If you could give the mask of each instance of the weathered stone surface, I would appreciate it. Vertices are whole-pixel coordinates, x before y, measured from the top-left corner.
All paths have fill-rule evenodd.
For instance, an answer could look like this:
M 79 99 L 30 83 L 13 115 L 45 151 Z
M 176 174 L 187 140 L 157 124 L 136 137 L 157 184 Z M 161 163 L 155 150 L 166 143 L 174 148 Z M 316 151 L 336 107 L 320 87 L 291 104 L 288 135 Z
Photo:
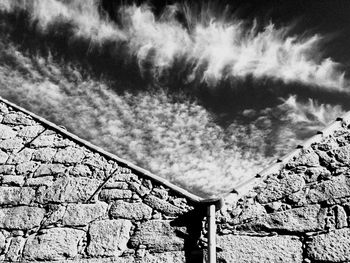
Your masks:
M 0 111 L 2 114 L 0 115 L 4 115 L 8 113 L 9 111 L 7 104 L 3 103 L 4 102 L 0 102 Z
M 6 187 L 2 186 L 4 187 L 0 187 L 0 205 L 27 205 L 31 203 L 35 198 L 35 190 L 29 187 Z
M 349 164 L 350 160 L 350 145 L 345 145 L 347 146 L 339 147 L 339 148 L 334 150 L 335 158 L 336 156 L 337 160 L 343 163 Z
M 317 261 L 326 262 L 341 262 L 350 261 L 350 255 L 349 251 L 350 243 L 350 229 L 346 228 L 345 229 L 333 230 L 332 232 L 311 237 L 311 241 L 307 245 L 306 249 L 308 257 L 313 260 Z
M 226 235 L 217 237 L 217 246 L 221 248 L 223 251 L 218 253 L 219 262 L 225 262 L 229 263 L 233 262 L 248 263 L 255 263 L 268 262 L 275 263 L 279 262 L 284 263 L 290 262 L 291 263 L 303 262 L 302 249 L 302 243 L 298 237 L 288 236 L 262 237 L 244 236 Z
M 150 193 L 151 189 L 148 188 L 144 186 L 140 183 L 134 182 L 132 182 L 129 184 L 131 189 L 133 190 L 138 194 L 143 197 L 144 196 Z
M 273 214 L 268 214 L 255 220 L 243 227 L 247 227 L 256 230 L 262 230 L 266 229 L 273 230 L 278 230 L 294 232 L 303 232 L 314 231 L 322 229 L 322 223 L 319 218 L 320 206 L 318 205 L 309 205 L 309 206 L 292 209 L 281 212 L 271 213 Z
M 21 256 L 21 253 L 26 240 L 22 237 L 18 236 L 19 237 L 15 237 L 11 238 L 11 240 L 9 248 L 6 254 L 6 259 L 13 262 L 16 261 L 20 260 Z
M 113 178 L 115 181 L 128 182 L 137 181 L 139 180 L 138 176 L 132 173 L 118 173 L 114 175 Z
M 313 182 L 317 182 L 315 181 L 320 180 L 329 179 L 331 176 L 331 174 L 326 168 L 322 167 L 311 167 L 307 169 L 304 175 L 305 181 L 308 183 Z
M 52 176 L 44 176 L 42 177 L 32 178 L 28 178 L 26 181 L 26 186 L 47 186 L 49 187 L 53 185 L 54 181 L 54 177 Z
M 6 163 L 6 162 L 8 159 L 8 154 L 3 151 L 0 150 L 0 164 L 2 164 Z
M 99 197 L 100 199 L 104 201 L 109 201 L 119 199 L 128 199 L 132 197 L 132 191 L 128 190 L 118 189 L 104 189 L 100 192 Z
M 56 260 L 75 257 L 78 253 L 77 247 L 79 242 L 85 234 L 85 232 L 81 230 L 72 229 L 68 228 L 52 228 L 47 230 L 41 235 L 33 235 L 29 237 L 26 243 L 23 253 L 24 258 L 30 260 Z
M 183 249 L 184 245 L 184 239 L 178 236 L 176 233 L 177 229 L 179 231 L 185 232 L 185 228 L 176 228 L 171 226 L 169 221 L 155 220 L 147 221 L 141 224 L 139 228 L 135 231 L 135 235 L 131 237 L 130 244 L 136 248 L 141 245 L 145 245 L 151 251 L 157 252 L 170 251 L 177 251 Z
M 121 189 L 126 190 L 130 188 L 128 183 L 124 182 L 120 182 L 111 180 L 108 180 L 106 184 L 105 184 L 103 188 L 108 188 Z
M 18 136 L 23 137 L 32 138 L 36 137 L 40 133 L 43 131 L 44 131 L 44 127 L 40 125 L 34 125 L 32 126 L 25 126 L 20 129 L 18 133 Z
M 347 217 L 347 215 L 343 207 L 338 205 L 337 204 L 334 208 L 335 215 L 336 221 L 335 219 L 336 227 L 337 228 L 343 228 L 348 226 Z
M 38 147 L 50 147 L 54 145 L 54 143 L 56 136 L 51 134 L 52 135 L 41 134 L 40 136 L 35 139 L 35 140 L 30 143 L 31 146 Z
M 35 228 L 33 227 L 39 226 L 45 214 L 45 210 L 41 208 L 36 207 L 18 206 L 20 207 L 6 208 L 0 208 L 0 228 L 25 230 Z
M 10 126 L 5 126 L 7 125 L 0 124 L 0 139 L 5 139 L 14 138 L 17 134 L 17 132 L 13 130 Z
M 3 185 L 19 186 L 23 186 L 24 184 L 24 176 L 8 175 L 4 175 L 0 177 L 0 181 L 1 181 Z
M 63 260 L 47 261 L 43 262 L 46 263 L 138 263 L 140 262 L 136 261 L 134 257 L 128 256 L 122 257 L 114 257 L 100 258 L 102 257 L 96 258 L 76 258 L 71 260 L 67 259 Z M 28 263 L 30 262 L 25 262 Z
M 7 139 L 0 141 L 0 149 L 13 151 L 17 149 L 19 149 L 23 147 L 23 140 L 21 138 L 17 138 L 18 137 L 14 138 Z
M 244 222 L 250 219 L 260 217 L 264 215 L 266 215 L 266 211 L 264 207 L 258 203 L 247 206 L 245 209 L 244 208 L 238 216 L 239 222 Z
M 151 195 L 149 195 L 145 197 L 144 202 L 151 207 L 157 210 L 166 214 L 167 215 L 173 216 L 182 214 L 184 211 L 181 209 L 171 204 L 165 200 L 161 199 Z
M 4 125 L 5 124 L 18 125 L 34 125 L 35 123 L 35 121 L 28 116 L 23 113 L 19 112 L 15 113 L 12 113 L 6 114 L 3 120 Z
M 179 252 L 175 251 L 177 252 L 171 252 L 155 253 L 151 254 L 147 253 L 141 260 L 140 263 L 182 263 L 187 262 L 186 260 L 185 253 L 183 252 Z
M 0 174 L 8 175 L 15 174 L 15 166 L 13 165 L 0 165 Z
M 56 202 L 83 202 L 89 199 L 94 193 L 102 182 L 96 179 L 92 179 L 83 177 L 66 177 L 66 176 L 57 179 L 50 187 L 45 188 L 41 188 L 39 192 L 40 194 L 37 200 L 41 203 Z
M 305 184 L 304 180 L 301 176 L 292 174 L 290 174 L 281 179 L 279 179 L 272 177 L 265 181 L 266 185 L 266 187 L 262 189 L 262 191 L 258 194 L 257 199 L 260 203 L 265 203 L 274 201 L 283 198 L 285 195 L 299 191 Z
M 108 164 L 107 160 L 103 157 L 97 154 L 93 154 L 95 155 L 90 156 L 83 161 L 82 163 L 89 166 L 99 169 L 103 169 L 108 166 Z
M 60 147 L 58 148 L 64 147 L 73 146 L 76 144 L 71 140 L 67 140 L 69 139 L 62 138 L 62 136 L 52 131 L 48 130 L 46 130 L 46 131 L 33 141 L 32 141 L 30 145 L 36 148 L 41 147 Z
M 37 168 L 39 164 L 35 162 L 31 161 L 27 161 L 29 162 L 24 162 L 17 165 L 16 168 L 16 174 L 24 174 L 33 173 Z
M 317 203 L 342 197 L 349 196 L 350 196 L 350 179 L 343 175 L 335 177 L 334 177 L 330 180 L 325 181 L 319 183 L 312 188 L 307 195 L 306 198 L 310 203 Z
M 89 244 L 87 248 L 87 253 L 92 256 L 120 256 L 127 247 L 127 243 L 129 239 L 130 231 L 132 225 L 130 221 L 121 219 L 117 220 L 108 220 L 96 221 L 91 224 L 88 234 L 89 234 L 90 240 Z
M 70 174 L 74 176 L 82 176 L 86 177 L 91 176 L 92 173 L 88 166 L 80 164 L 77 165 L 71 169 Z
M 45 219 L 42 224 L 45 226 L 55 224 L 62 219 L 66 211 L 66 207 L 62 205 L 49 205 L 49 211 L 48 215 L 50 215 L 46 218 Z
M 35 177 L 39 176 L 54 175 L 61 174 L 65 172 L 66 168 L 64 165 L 60 164 L 41 164 L 37 169 L 34 174 Z
M 71 147 L 67 147 L 63 149 L 59 149 L 57 153 L 54 158 L 54 162 L 68 164 L 78 163 L 82 161 L 84 157 L 84 151 L 80 148 Z
M 92 221 L 96 219 L 105 215 L 107 211 L 108 205 L 107 203 L 101 202 L 97 202 L 99 203 L 91 204 L 69 204 L 67 207 L 66 212 L 64 215 L 62 222 L 63 225 L 72 226 L 86 225 Z
M 161 199 L 167 200 L 169 195 L 169 194 L 167 190 L 163 189 L 154 188 L 152 191 L 152 195 L 153 195 Z
M 152 209 L 148 206 L 142 203 L 131 203 L 118 200 L 113 203 L 110 209 L 110 216 L 113 218 L 119 218 L 132 219 L 137 220 L 150 219 L 152 214 Z
M 32 154 L 34 150 L 29 148 L 24 148 L 24 149 L 17 153 L 12 154 L 8 159 L 7 163 L 10 164 L 17 164 L 30 161 L 32 156 Z
M 0 232 L 0 254 L 2 254 L 6 247 L 6 237 L 2 234 L 4 233 Z
M 33 160 L 36 161 L 48 162 L 52 160 L 52 159 L 56 153 L 56 149 L 50 147 L 46 147 L 44 148 L 40 148 L 33 153 Z
M 296 166 L 300 166 L 315 167 L 320 166 L 319 157 L 317 154 L 317 153 L 310 149 L 306 149 L 308 150 L 302 150 L 300 154 L 294 161 L 290 162 L 291 165 Z

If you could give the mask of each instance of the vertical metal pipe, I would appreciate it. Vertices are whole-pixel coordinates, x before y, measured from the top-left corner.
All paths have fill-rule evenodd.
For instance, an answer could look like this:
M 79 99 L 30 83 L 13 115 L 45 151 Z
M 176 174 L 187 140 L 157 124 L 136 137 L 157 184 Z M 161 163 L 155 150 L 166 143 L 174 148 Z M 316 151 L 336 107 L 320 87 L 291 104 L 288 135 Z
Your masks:
M 208 206 L 207 210 L 207 214 L 208 234 L 208 263 L 216 263 L 216 224 L 215 215 L 216 209 L 215 204 L 212 204 Z

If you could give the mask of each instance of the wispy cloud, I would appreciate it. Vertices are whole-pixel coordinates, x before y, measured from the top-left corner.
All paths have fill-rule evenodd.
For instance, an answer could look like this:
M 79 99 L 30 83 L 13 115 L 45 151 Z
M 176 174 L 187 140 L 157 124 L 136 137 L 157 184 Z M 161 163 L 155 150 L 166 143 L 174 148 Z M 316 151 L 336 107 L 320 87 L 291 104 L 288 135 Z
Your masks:
M 119 7 L 120 24 L 112 22 L 98 11 L 98 2 L 93 0 L 76 0 L 70 1 L 48 0 L 44 1 L 36 0 L 7 0 L 0 3 L 0 9 L 4 12 L 14 12 L 18 10 L 25 10 L 30 13 L 32 21 L 38 21 L 38 29 L 44 31 L 51 25 L 57 23 L 69 23 L 73 25 L 74 31 L 74 37 L 88 39 L 93 45 L 99 45 L 107 40 L 115 42 L 115 49 L 119 48 L 119 43 L 126 43 L 129 51 L 129 55 L 137 58 L 141 70 L 145 70 L 144 65 L 151 65 L 151 70 L 156 78 L 173 67 L 176 61 L 181 60 L 189 70 L 185 81 L 190 81 L 198 80 L 214 86 L 220 81 L 230 79 L 242 79 L 251 76 L 257 79 L 268 78 L 280 80 L 286 83 L 297 82 L 305 84 L 342 90 L 347 84 L 339 65 L 330 58 L 322 58 L 319 48 L 322 36 L 318 35 L 300 37 L 295 35 L 290 35 L 290 27 L 276 27 L 272 22 L 259 30 L 256 22 L 249 26 L 245 21 L 234 19 L 228 20 L 212 15 L 210 9 L 201 9 L 202 14 L 193 13 L 186 5 L 179 4 L 171 6 L 167 6 L 161 15 L 156 16 L 148 5 L 139 6 L 133 5 Z M 186 19 L 186 26 L 178 21 L 175 14 L 182 14 Z

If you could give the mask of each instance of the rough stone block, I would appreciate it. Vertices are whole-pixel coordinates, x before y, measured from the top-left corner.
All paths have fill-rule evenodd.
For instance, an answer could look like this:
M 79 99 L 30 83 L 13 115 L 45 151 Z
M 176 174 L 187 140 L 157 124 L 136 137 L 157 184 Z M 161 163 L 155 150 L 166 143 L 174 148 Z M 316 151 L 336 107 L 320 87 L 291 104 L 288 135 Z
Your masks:
M 19 207 L 5 208 L 0 208 L 0 228 L 13 229 L 27 230 L 39 226 L 43 218 L 45 213 L 44 209 L 36 207 L 18 206 Z
M 151 207 L 167 215 L 172 216 L 181 215 L 184 211 L 181 209 L 171 204 L 165 200 L 161 199 L 151 195 L 149 195 L 145 197 L 144 202 Z
M 16 137 L 16 138 L 5 139 L 5 140 L 0 141 L 0 149 L 6 150 L 9 151 L 15 151 L 23 147 L 23 140 L 20 138 Z
M 315 236 L 311 237 L 311 241 L 307 244 L 306 249 L 308 257 L 314 261 L 327 262 L 345 262 L 350 261 L 350 255 L 349 251 L 350 243 L 350 229 L 346 228 L 344 229 L 334 230 L 326 234 L 322 234 Z
M 328 179 L 331 177 L 331 174 L 326 168 L 322 167 L 309 167 L 304 174 L 305 181 L 308 183 L 315 182 L 321 179 L 321 180 Z
M 134 257 L 130 256 L 121 257 L 111 257 L 101 258 L 103 257 L 95 258 L 77 258 L 70 260 L 66 259 L 66 260 L 51 261 L 49 262 L 45 261 L 45 263 L 141 263 L 138 261 L 136 261 Z M 30 262 L 25 262 L 28 263 Z
M 34 150 L 29 148 L 24 148 L 24 149 L 17 153 L 15 153 L 10 156 L 7 161 L 8 164 L 19 164 L 21 163 L 30 161 Z
M 350 196 L 350 179 L 343 175 L 340 176 L 334 177 L 330 180 L 325 181 L 321 182 L 314 186 L 314 188 L 310 189 L 310 190 L 306 197 L 309 203 L 318 203 L 329 200 L 333 200 L 336 198 L 344 197 L 346 196 Z
M 68 204 L 66 211 L 63 218 L 62 223 L 63 225 L 72 226 L 80 226 L 89 224 L 91 221 L 95 220 L 100 217 L 104 216 L 107 212 L 108 204 L 103 202 L 97 202 L 99 203 L 91 204 Z
M 62 219 L 66 211 L 66 207 L 62 205 L 49 205 L 49 210 L 48 214 L 49 216 L 44 220 L 42 224 L 45 226 L 55 224 Z
M 66 168 L 64 165 L 60 164 L 41 164 L 37 169 L 34 174 L 35 177 L 41 176 L 52 175 L 62 174 L 65 172 Z
M 266 262 L 277 263 L 299 263 L 303 262 L 302 249 L 302 242 L 297 237 L 289 236 L 261 237 L 231 235 L 217 236 L 217 246 L 223 250 L 218 253 L 219 262 L 223 262 L 257 263 Z
M 150 193 L 151 191 L 152 190 L 144 186 L 140 183 L 136 182 L 130 182 L 129 184 L 131 189 L 133 190 L 142 197 Z
M 29 138 L 33 138 L 39 135 L 39 133 L 43 132 L 44 131 L 44 127 L 40 125 L 35 125 L 31 126 L 25 126 L 20 129 L 18 133 L 18 136 L 23 137 Z
M 182 263 L 187 262 L 184 252 L 164 252 L 162 253 L 154 253 L 152 254 L 148 253 L 141 259 L 140 263 Z
M 24 176 L 8 175 L 4 175 L 0 177 L 0 179 L 3 185 L 18 186 L 23 186 L 24 184 Z
M 38 202 L 42 203 L 55 202 L 83 202 L 89 199 L 94 193 L 102 182 L 96 179 L 92 179 L 83 177 L 65 177 L 67 176 L 59 178 L 53 182 L 52 186 L 45 188 L 41 188 L 39 192 Z
M 104 220 L 100 221 L 96 221 L 92 223 L 89 229 L 88 235 L 90 236 L 90 241 L 87 248 L 87 253 L 91 256 L 119 256 L 126 250 L 132 224 L 127 220 Z
M 15 166 L 13 165 L 0 165 L 0 174 L 9 175 L 15 174 Z
M 350 145 L 345 145 L 347 146 L 339 147 L 339 148 L 334 150 L 334 154 L 337 160 L 343 163 L 348 164 L 349 164 L 350 160 Z
M 105 184 L 103 188 L 118 189 L 126 190 L 129 189 L 129 184 L 125 182 L 120 182 L 112 180 L 108 180 L 106 184 Z
M 21 253 L 26 240 L 23 237 L 19 236 L 17 237 L 15 237 L 11 238 L 11 240 L 9 248 L 6 254 L 6 259 L 10 261 L 15 262 L 19 261 L 21 257 Z
M 1 115 L 8 114 L 9 110 L 7 105 L 5 103 L 1 102 L 0 105 L 0 111 Z
M 54 156 L 56 153 L 56 149 L 49 147 L 43 147 L 45 148 L 40 148 L 36 150 L 33 154 L 33 160 L 36 161 L 47 162 L 51 161 Z
M 109 201 L 119 199 L 130 199 L 132 196 L 132 191 L 128 190 L 118 189 L 103 189 L 100 193 L 99 198 L 104 201 Z
M 18 125 L 27 125 L 25 126 L 35 125 L 35 121 L 28 116 L 23 113 L 19 112 L 15 112 L 17 113 L 12 113 L 6 114 L 3 120 L 4 125 L 5 124 Z
M 0 124 L 0 139 L 5 139 L 14 138 L 17 134 L 18 133 L 11 128 L 11 127 L 6 125 Z
M 310 149 L 306 149 L 308 150 L 302 150 L 299 156 L 296 157 L 294 161 L 290 162 L 290 165 L 296 166 L 300 166 L 315 167 L 320 166 L 319 157 L 317 154 L 317 153 Z
M 130 203 L 119 200 L 115 202 L 111 205 L 110 212 L 110 216 L 113 218 L 119 218 L 132 219 L 137 220 L 150 219 L 152 214 L 152 209 L 148 206 L 142 203 Z
M 84 156 L 84 152 L 83 149 L 79 148 L 71 147 L 67 147 L 63 149 L 59 149 L 55 156 L 53 161 L 58 163 L 69 164 L 79 163 L 83 160 Z
M 263 230 L 267 229 L 272 230 L 279 230 L 293 232 L 304 232 L 320 230 L 322 229 L 323 225 L 319 217 L 320 213 L 320 205 L 309 205 L 309 206 L 292 209 L 281 212 L 271 213 L 273 214 L 267 214 L 241 227 L 246 228 L 257 230 Z
M 24 162 L 17 165 L 16 166 L 16 174 L 26 174 L 33 173 L 37 168 L 39 164 L 35 162 L 31 161 L 27 161 L 29 162 Z
M 3 234 L 3 233 L 0 232 L 0 254 L 2 254 L 6 247 L 6 238 Z
M 284 197 L 285 195 L 293 193 L 299 191 L 305 184 L 304 180 L 301 176 L 292 174 L 290 175 L 286 175 L 284 178 L 280 179 L 275 178 L 277 177 L 270 178 L 264 183 L 266 183 L 266 187 L 261 190 L 257 197 L 258 202 L 263 203 L 265 203 L 275 201 L 280 199 Z
M 0 205 L 27 205 L 31 203 L 35 198 L 35 190 L 29 187 L 0 187 Z
M 8 154 L 3 151 L 0 150 L 0 164 L 5 164 L 8 159 Z
M 95 154 L 96 155 L 91 156 L 87 158 L 83 161 L 83 164 L 99 169 L 105 169 L 108 165 L 108 164 L 107 160 L 103 157 Z
M 85 165 L 79 164 L 78 164 L 70 170 L 70 174 L 74 176 L 80 176 L 87 177 L 91 176 L 92 173 L 89 167 Z
M 55 135 L 51 135 L 41 134 L 41 135 L 31 142 L 30 145 L 34 147 L 50 147 L 54 145 L 55 137 Z
M 33 235 L 29 237 L 24 248 L 23 255 L 25 259 L 32 260 L 58 260 L 68 258 L 72 258 L 78 255 L 78 242 L 82 239 L 85 234 L 85 232 L 81 230 L 72 229 L 68 228 L 52 228 L 47 230 L 44 234 L 40 235 Z
M 130 243 L 135 249 L 141 245 L 145 245 L 150 251 L 158 252 L 171 251 L 178 251 L 184 249 L 184 239 L 177 235 L 177 231 L 182 232 L 186 232 L 185 228 L 173 227 L 171 226 L 169 221 L 155 220 L 150 220 L 152 221 L 147 221 L 141 224 L 139 228 L 135 232 L 130 241 Z
M 118 173 L 114 175 L 113 178 L 115 181 L 130 182 L 135 181 L 139 181 L 139 179 L 137 175 L 130 173 Z
M 54 177 L 52 176 L 45 176 L 41 177 L 33 178 L 28 178 L 26 181 L 26 186 L 35 186 L 33 187 L 40 186 L 45 186 L 49 187 L 53 185 L 54 181 Z

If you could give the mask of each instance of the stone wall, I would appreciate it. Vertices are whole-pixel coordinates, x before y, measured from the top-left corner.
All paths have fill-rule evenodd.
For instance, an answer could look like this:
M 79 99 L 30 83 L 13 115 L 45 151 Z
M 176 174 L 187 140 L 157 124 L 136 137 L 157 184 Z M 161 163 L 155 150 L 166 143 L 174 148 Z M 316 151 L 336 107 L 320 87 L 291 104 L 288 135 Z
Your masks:
M 0 262 L 32 262 L 111 263 L 163 263 L 202 262 L 207 242 L 205 218 L 207 205 L 221 200 L 204 200 L 150 173 L 100 149 L 80 139 L 61 128 L 10 103 L 0 99 Z M 217 214 L 217 250 L 219 262 L 301 262 L 308 263 L 331 262 L 350 262 L 350 115 L 340 119 L 250 180 L 236 187 L 238 194 L 232 194 L 226 198 L 226 204 Z
M 0 261 L 84 262 L 116 262 L 120 263 L 139 262 L 195 262 L 201 259 L 201 251 L 197 245 L 202 226 L 203 215 L 201 206 L 196 197 L 184 191 L 176 192 L 177 187 L 158 178 L 146 175 L 98 149 L 92 147 L 86 142 L 78 141 L 71 135 L 60 128 L 43 120 L 31 116 L 8 103 L 0 102 Z
M 246 195 L 233 205 L 228 205 L 218 213 L 218 248 L 219 262 L 306 262 L 310 263 L 323 262 L 350 262 L 350 131 L 348 118 L 339 119 L 295 151 L 286 156 L 260 174 L 262 178 Z

